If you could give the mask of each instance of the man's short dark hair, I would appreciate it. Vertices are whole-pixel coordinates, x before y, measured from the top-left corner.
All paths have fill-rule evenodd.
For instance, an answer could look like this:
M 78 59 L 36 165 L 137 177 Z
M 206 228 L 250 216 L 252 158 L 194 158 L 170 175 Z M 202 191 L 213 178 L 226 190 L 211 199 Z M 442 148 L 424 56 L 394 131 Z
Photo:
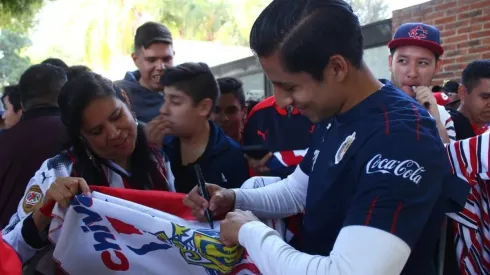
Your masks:
M 66 75 L 64 70 L 58 67 L 47 64 L 37 64 L 39 65 L 34 65 L 27 69 L 22 75 L 19 82 L 19 87 L 21 102 L 25 110 L 41 105 L 50 105 L 57 106 L 59 92 L 64 84 L 67 80 Z
M 204 63 L 183 63 L 183 64 L 167 69 L 161 79 L 161 84 L 164 86 L 171 86 L 185 93 L 191 97 L 194 104 L 198 104 L 203 100 L 208 98 L 212 100 L 214 106 L 219 96 L 219 88 L 217 82 L 208 65 Z
M 233 96 L 237 99 L 240 104 L 241 108 L 246 108 L 245 95 L 243 88 L 243 83 L 239 80 L 235 78 L 231 77 L 223 77 L 218 79 L 217 80 L 217 81 L 219 88 L 221 94 L 233 94 Z
M 67 79 L 69 80 L 77 77 L 87 72 L 92 72 L 92 71 L 89 67 L 82 65 L 77 65 L 69 67 L 66 71 Z
M 154 22 L 147 22 L 137 28 L 134 40 L 135 51 L 137 51 L 142 47 L 146 49 L 147 48 L 154 43 L 163 43 L 171 45 L 173 41 L 171 33 L 167 27 L 162 24 Z
M 363 38 L 358 18 L 353 12 L 351 7 L 343 0 L 273 0 L 262 12 L 253 25 L 250 36 L 250 46 L 258 57 L 267 57 L 277 52 L 284 68 L 290 72 L 304 72 L 308 73 L 318 80 L 323 80 L 323 72 L 333 55 L 341 55 L 357 68 L 362 68 L 363 46 Z
M 67 64 L 65 62 L 58 58 L 49 58 L 41 62 L 41 64 L 47 64 L 51 65 L 56 66 L 66 71 L 68 68 Z
M 1 99 L 3 104 L 5 105 L 5 99 L 7 96 L 9 101 L 13 106 L 15 112 L 16 112 L 22 109 L 22 106 L 20 100 L 20 95 L 18 85 L 12 85 L 10 86 L 5 86 L 4 89 Z
M 480 79 L 490 79 L 490 59 L 486 59 L 484 60 L 477 60 L 470 63 L 467 66 L 463 71 L 462 76 L 462 84 L 466 87 L 468 94 L 476 87 L 480 84 Z

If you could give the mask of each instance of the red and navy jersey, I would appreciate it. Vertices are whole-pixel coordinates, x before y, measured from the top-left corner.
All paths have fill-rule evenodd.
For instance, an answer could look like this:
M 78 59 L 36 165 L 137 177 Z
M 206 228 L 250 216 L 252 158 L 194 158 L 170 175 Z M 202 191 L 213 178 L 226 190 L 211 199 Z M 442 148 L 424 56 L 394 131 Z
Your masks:
M 448 177 L 453 179 L 447 154 L 439 135 L 434 121 L 423 107 L 390 84 L 388 84 L 347 112 L 329 119 L 315 128 L 314 139 L 300 167 L 305 173 L 309 173 L 309 179 L 300 249 L 307 254 L 329 256 L 341 228 L 349 226 L 365 226 L 377 228 L 397 236 L 411 248 L 411 254 L 402 274 L 435 274 L 434 258 L 448 200 L 445 190 Z M 457 201 L 462 205 L 467 194 L 463 194 Z M 460 184 L 467 188 L 467 184 L 461 181 Z
M 243 132 L 242 143 L 244 146 L 251 145 L 264 145 L 275 155 L 268 161 L 267 165 L 271 171 L 269 176 L 277 176 L 283 178 L 292 173 L 294 169 L 302 160 L 311 142 L 311 137 L 314 127 L 312 122 L 306 117 L 300 114 L 297 109 L 293 109 L 289 113 L 285 108 L 281 108 L 276 105 L 275 97 L 273 96 L 258 103 L 250 112 Z

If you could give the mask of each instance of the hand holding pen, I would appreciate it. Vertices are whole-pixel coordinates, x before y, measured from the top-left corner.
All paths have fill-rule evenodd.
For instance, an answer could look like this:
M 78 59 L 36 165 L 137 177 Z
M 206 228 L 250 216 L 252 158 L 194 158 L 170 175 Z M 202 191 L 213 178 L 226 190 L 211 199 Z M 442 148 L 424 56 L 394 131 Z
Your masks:
M 209 208 L 210 212 L 210 216 L 217 218 L 224 218 L 226 214 L 233 210 L 235 206 L 235 193 L 233 190 L 224 188 L 214 184 L 208 183 L 207 182 L 205 190 L 208 191 L 210 199 L 206 200 L 203 196 L 200 195 L 200 190 L 199 186 L 194 187 L 186 196 L 183 201 L 184 205 L 191 208 L 193 216 L 195 216 L 198 220 L 202 222 L 209 221 L 206 215 L 205 211 Z M 206 182 L 203 178 L 201 182 Z
M 197 163 L 194 167 L 196 173 L 197 179 L 197 185 L 199 193 L 200 196 L 204 198 L 208 203 L 210 200 L 209 192 L 208 192 L 204 177 L 201 170 L 199 165 Z M 212 214 L 208 207 L 204 209 L 204 213 L 209 224 L 212 230 L 214 226 L 212 218 Z

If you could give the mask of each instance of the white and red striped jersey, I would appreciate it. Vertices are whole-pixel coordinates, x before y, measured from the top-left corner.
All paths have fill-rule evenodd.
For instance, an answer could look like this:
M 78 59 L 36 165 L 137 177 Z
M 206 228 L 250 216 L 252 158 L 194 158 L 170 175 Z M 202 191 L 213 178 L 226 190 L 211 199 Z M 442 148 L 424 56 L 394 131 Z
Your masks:
M 449 157 L 455 173 L 458 177 L 465 180 L 471 184 L 471 189 L 464 208 L 461 212 L 457 213 L 447 214 L 456 221 L 453 222 L 454 234 L 454 238 L 458 263 L 461 274 L 490 274 L 490 233 L 489 200 L 490 194 L 488 186 L 490 175 L 488 170 L 490 154 L 489 146 L 490 142 L 490 135 L 488 132 L 468 139 L 458 141 L 447 146 Z

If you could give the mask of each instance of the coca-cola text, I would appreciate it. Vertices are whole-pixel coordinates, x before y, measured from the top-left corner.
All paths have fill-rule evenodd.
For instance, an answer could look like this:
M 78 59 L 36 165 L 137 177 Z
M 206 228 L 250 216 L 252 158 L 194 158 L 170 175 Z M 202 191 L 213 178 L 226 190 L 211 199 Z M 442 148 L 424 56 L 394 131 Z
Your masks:
M 383 158 L 381 154 L 376 154 L 367 164 L 366 169 L 366 173 L 369 174 L 379 173 L 386 174 L 392 174 L 396 176 L 399 176 L 405 179 L 408 179 L 418 185 L 422 178 L 422 173 L 425 172 L 425 168 L 419 165 L 416 161 L 412 160 L 406 160 L 402 161 L 396 160 L 392 160 L 385 158 Z

